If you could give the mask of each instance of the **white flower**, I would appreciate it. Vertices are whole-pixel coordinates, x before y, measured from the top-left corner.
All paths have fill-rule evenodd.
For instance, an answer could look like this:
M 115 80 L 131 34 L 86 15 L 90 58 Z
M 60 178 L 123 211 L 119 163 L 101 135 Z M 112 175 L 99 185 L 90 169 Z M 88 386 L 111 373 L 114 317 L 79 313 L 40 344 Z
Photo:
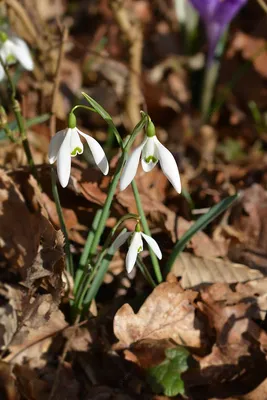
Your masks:
M 66 187 L 69 181 L 71 168 L 71 158 L 83 153 L 83 144 L 79 135 L 84 137 L 92 153 L 95 163 L 105 176 L 107 175 L 109 168 L 108 162 L 103 149 L 95 139 L 82 132 L 76 127 L 72 127 L 58 132 L 56 134 L 51 140 L 49 148 L 49 161 L 52 165 L 57 159 L 57 171 L 59 180 L 62 187 Z
M 126 232 L 120 233 L 113 243 L 113 248 L 116 250 L 123 244 L 125 243 L 127 239 L 131 236 L 131 239 L 129 249 L 127 253 L 126 260 L 126 269 L 129 274 L 131 272 L 136 262 L 137 256 L 143 249 L 143 242 L 142 237 L 151 248 L 155 254 L 159 259 L 162 259 L 162 254 L 160 249 L 156 241 L 151 237 L 139 231 L 133 232 Z
M 9 65 L 17 61 L 27 70 L 32 71 L 34 67 L 33 61 L 28 47 L 26 43 L 21 39 L 17 37 L 10 37 L 9 39 L 5 32 L 0 31 L 0 56 L 5 64 Z M 4 79 L 4 69 L 0 64 L 0 80 Z
M 177 165 L 175 160 L 173 156 L 169 150 L 164 146 L 160 142 L 157 138 L 155 134 L 151 135 L 152 136 L 147 136 L 144 140 L 132 153 L 129 157 L 126 163 L 121 177 L 120 184 L 120 190 L 123 190 L 131 183 L 135 176 L 137 171 L 139 161 L 141 155 L 141 161 L 142 167 L 145 172 L 151 171 L 159 160 L 162 171 L 165 175 L 179 194 L 181 191 L 181 184 L 180 177 Z

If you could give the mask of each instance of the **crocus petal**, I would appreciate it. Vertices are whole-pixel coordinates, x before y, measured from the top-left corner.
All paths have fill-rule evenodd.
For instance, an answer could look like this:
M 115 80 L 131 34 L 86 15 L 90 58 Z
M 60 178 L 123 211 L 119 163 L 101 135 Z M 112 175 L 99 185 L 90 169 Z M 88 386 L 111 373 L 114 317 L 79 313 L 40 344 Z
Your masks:
M 133 235 L 131 242 L 126 258 L 126 269 L 129 274 L 132 270 L 135 264 L 137 257 L 138 253 L 143 250 L 142 237 L 140 232 L 135 232 Z
M 60 183 L 63 188 L 66 187 L 69 181 L 70 176 L 71 164 L 71 146 L 70 148 L 71 143 L 71 139 L 72 129 L 68 129 L 64 139 L 59 150 L 57 160 L 57 170 L 58 176 Z
M 214 12 L 215 9 L 218 2 L 218 0 L 190 0 L 191 3 L 198 12 L 203 20 L 207 21 L 207 20 L 213 16 Z
M 16 58 L 20 63 L 26 70 L 32 71 L 34 67 L 33 61 L 31 56 L 30 51 L 27 45 L 24 41 L 20 39 L 15 37 L 10 40 L 14 43 L 13 44 L 12 52 Z
M 180 177 L 177 165 L 175 160 L 171 152 L 164 146 L 160 143 L 158 139 L 156 139 L 155 138 L 158 151 L 160 164 L 161 167 L 163 172 L 178 193 L 181 193 L 181 184 Z
M 67 130 L 65 129 L 56 133 L 52 138 L 50 142 L 48 156 L 50 164 L 52 164 L 56 161 L 59 150 L 62 143 L 65 137 Z
M 71 156 L 74 157 L 78 154 L 82 154 L 83 152 L 83 145 L 79 136 L 79 134 L 77 128 L 72 128 L 71 131 L 71 143 L 70 141 Z
M 141 161 L 143 170 L 147 172 L 151 171 L 157 163 L 158 161 L 158 154 L 156 145 L 155 140 L 156 136 L 152 137 L 148 137 L 145 145 L 142 151 Z M 147 160 L 149 161 L 147 163 L 146 159 Z
M 127 161 L 125 165 L 121 176 L 120 183 L 120 189 L 121 191 L 125 189 L 131 183 L 135 176 L 137 171 L 138 165 L 142 150 L 147 142 L 147 138 L 145 138 L 145 140 L 132 152 Z
M 98 167 L 104 175 L 107 175 L 109 171 L 109 165 L 105 154 L 104 151 L 99 143 L 93 138 L 86 134 L 85 134 L 79 130 L 77 131 L 85 138 L 90 149 L 95 162 Z
M 123 245 L 127 240 L 132 233 L 133 232 L 120 232 L 120 233 L 115 240 L 112 245 L 115 252 L 116 251 L 117 251 L 119 247 Z
M 162 259 L 162 254 L 160 249 L 156 241 L 151 237 L 143 233 L 141 233 L 142 236 L 151 248 L 155 254 L 159 259 Z
M 248 0 L 225 0 L 221 1 L 217 1 L 216 4 L 216 8 L 214 12 L 214 20 L 219 24 L 225 26 L 234 18 L 239 11 L 245 4 Z
M 247 0 L 190 0 L 192 5 L 196 8 L 204 22 L 206 27 L 206 31 L 209 44 L 208 64 L 212 61 L 217 44 L 226 27 L 236 15 L 240 9 L 244 6 Z

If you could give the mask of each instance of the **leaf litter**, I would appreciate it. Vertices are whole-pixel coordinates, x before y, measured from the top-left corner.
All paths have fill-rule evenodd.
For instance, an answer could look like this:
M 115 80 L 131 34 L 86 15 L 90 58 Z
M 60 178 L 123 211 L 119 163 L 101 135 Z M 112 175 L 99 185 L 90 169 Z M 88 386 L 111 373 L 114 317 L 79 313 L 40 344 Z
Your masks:
M 148 1 L 128 1 L 126 6 L 144 22 L 144 43 L 143 72 L 140 76 L 143 100 L 163 142 L 168 144 L 180 165 L 183 185 L 190 196 L 176 196 L 161 170 L 156 168 L 148 175 L 139 169 L 136 181 L 152 233 L 160 244 L 166 261 L 174 244 L 193 224 L 197 215 L 237 191 L 242 191 L 236 204 L 207 228 L 193 236 L 174 264 L 166 280 L 153 290 L 149 288 L 138 270 L 128 277 L 124 269 L 125 248 L 119 250 L 112 261 L 96 300 L 97 312 L 77 325 L 69 317 L 69 303 L 73 298 L 73 280 L 66 272 L 64 247 L 65 243 L 51 191 L 49 168 L 46 163 L 50 131 L 47 123 L 37 124 L 29 129 L 28 135 L 38 169 L 42 191 L 31 175 L 20 146 L 3 141 L 0 153 L 0 351 L 0 397 L 9 400 L 25 399 L 38 400 L 66 399 L 105 400 L 166 400 L 170 398 L 200 400 L 224 399 L 255 400 L 267 398 L 266 357 L 267 346 L 266 325 L 267 299 L 266 256 L 266 134 L 264 122 L 256 126 L 247 111 L 246 104 L 253 100 L 263 112 L 266 107 L 266 34 L 260 23 L 262 17 L 255 5 L 248 4 L 244 13 L 253 8 L 254 16 L 258 22 L 257 35 L 242 13 L 235 23 L 239 28 L 229 39 L 229 45 L 222 63 L 218 89 L 219 95 L 233 73 L 248 59 L 252 64 L 250 77 L 241 74 L 223 107 L 213 115 L 212 125 L 201 126 L 200 120 L 191 103 L 193 95 L 189 80 L 191 69 L 197 74 L 201 64 L 193 68 L 195 58 L 175 54 L 181 44 L 171 3 L 166 7 L 159 1 L 158 10 Z M 117 126 L 124 132 L 129 125 L 129 118 L 124 111 L 124 104 L 129 94 L 131 70 L 126 61 L 124 40 L 106 0 L 96 3 L 70 1 L 42 2 L 28 1 L 8 1 L 10 17 L 15 30 L 34 47 L 36 65 L 33 75 L 23 72 L 23 79 L 19 79 L 18 86 L 23 102 L 23 114 L 26 119 L 50 112 L 55 72 L 58 58 L 61 24 L 67 25 L 71 33 L 67 41 L 54 114 L 58 128 L 62 129 L 67 114 L 83 90 L 92 95 L 113 116 Z M 73 163 L 69 187 L 59 193 L 76 266 L 96 211 L 105 203 L 110 177 L 104 177 L 83 158 Z M 107 233 L 126 212 L 137 213 L 131 188 L 116 193 L 107 224 Z M 106 127 L 100 119 L 80 112 L 79 121 L 84 130 L 103 141 L 107 139 Z M 117 159 L 117 147 L 111 142 L 108 150 L 113 168 Z M 28 28 L 13 10 L 24 9 Z M 152 270 L 145 251 L 143 261 Z M 130 220 L 125 225 L 129 230 L 134 228 Z M 10 109 L 7 117 L 12 122 Z

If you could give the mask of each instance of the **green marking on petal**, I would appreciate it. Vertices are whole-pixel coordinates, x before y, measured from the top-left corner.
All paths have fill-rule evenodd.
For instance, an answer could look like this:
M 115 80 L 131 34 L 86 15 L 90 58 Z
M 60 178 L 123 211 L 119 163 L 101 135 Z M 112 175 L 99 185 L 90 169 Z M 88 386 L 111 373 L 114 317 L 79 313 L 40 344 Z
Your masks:
M 137 251 L 139 254 L 142 250 L 142 246 L 140 246 L 137 250 Z
M 71 156 L 76 156 L 78 154 L 82 154 L 82 149 L 80 147 L 76 147 L 71 153 Z
M 155 163 L 159 160 L 158 159 L 151 155 L 151 156 L 146 157 L 145 160 L 146 163 L 150 163 L 152 161 L 154 163 Z
M 5 43 L 8 38 L 7 34 L 5 32 L 1 31 L 0 32 L 0 41 L 1 43 Z
M 15 55 L 9 54 L 6 58 L 6 63 L 8 64 L 12 64 L 16 62 L 17 61 L 15 57 L 13 56 Z

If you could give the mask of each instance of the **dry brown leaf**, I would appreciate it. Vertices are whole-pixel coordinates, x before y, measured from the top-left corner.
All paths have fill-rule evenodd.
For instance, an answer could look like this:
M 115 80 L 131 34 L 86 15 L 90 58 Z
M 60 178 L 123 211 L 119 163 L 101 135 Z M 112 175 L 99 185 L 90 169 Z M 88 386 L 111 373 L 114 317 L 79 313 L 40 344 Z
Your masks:
M 200 231 L 195 234 L 191 239 L 189 243 L 188 247 L 192 248 L 193 251 L 196 256 L 209 258 L 212 257 L 221 257 L 226 256 L 227 252 L 227 248 L 219 243 L 213 240 L 205 233 Z M 190 228 L 194 223 L 193 221 L 188 221 L 181 217 L 176 218 L 175 213 L 173 216 L 172 226 L 168 225 L 171 232 L 175 233 L 175 229 L 177 232 L 176 236 L 176 240 L 172 240 L 175 242 L 181 238 Z
M 31 299 L 30 304 L 26 303 L 27 299 L 25 299 L 25 304 L 22 305 L 23 309 L 23 314 L 20 319 L 19 326 L 17 333 L 15 334 L 9 347 L 10 354 L 7 356 L 6 361 L 11 361 L 17 363 L 21 363 L 26 359 L 31 360 L 31 365 L 35 367 L 41 367 L 45 365 L 47 361 L 42 358 L 43 353 L 47 351 L 55 334 L 63 329 L 67 326 L 63 313 L 59 309 L 53 298 L 50 294 L 38 296 L 34 299 Z
M 196 385 L 196 391 L 198 392 L 197 385 L 201 385 L 204 389 L 207 398 L 216 398 L 216 395 L 225 398 L 234 393 L 245 393 L 244 388 L 247 384 L 247 392 L 258 379 L 264 379 L 265 375 L 264 369 L 266 365 L 265 352 L 267 336 L 261 327 L 254 322 L 253 318 L 257 319 L 258 317 L 256 310 L 255 300 L 249 296 L 245 295 L 242 297 L 241 293 L 237 293 L 224 283 L 217 283 L 206 288 L 201 291 L 201 301 L 196 304 L 201 312 L 206 315 L 208 324 L 213 331 L 215 342 L 209 354 L 202 358 L 194 357 L 198 360 L 200 369 L 199 371 L 192 371 L 193 375 L 190 379 L 190 370 L 188 377 L 190 385 Z
M 266 40 L 262 38 L 253 37 L 242 32 L 238 32 L 232 42 L 230 47 L 228 51 L 228 56 L 233 57 L 237 52 L 241 52 L 244 59 L 249 60 L 252 62 L 256 71 L 266 78 L 267 76 L 267 67 L 266 69 L 267 61 Z
M 21 310 L 21 305 L 23 294 L 21 288 L 17 288 L 6 284 L 0 284 L 0 294 L 1 298 L 0 315 L 0 348 L 6 348 L 9 344 L 17 330 L 18 324 L 18 319 L 17 315 Z
M 119 341 L 115 348 L 125 348 L 136 342 L 146 339 L 153 339 L 157 340 L 166 339 L 172 339 L 178 344 L 199 348 L 201 345 L 200 328 L 196 328 L 200 322 L 195 314 L 195 307 L 193 303 L 198 293 L 191 291 L 183 291 L 177 283 L 162 283 L 154 289 L 152 293 L 141 307 L 136 315 L 129 304 L 124 304 L 117 312 L 114 319 L 114 332 Z
M 249 281 L 259 279 L 263 277 L 263 275 L 260 271 L 251 269 L 244 265 L 231 262 L 216 258 L 213 259 L 197 257 L 183 251 L 175 261 L 172 268 L 172 273 L 178 277 L 182 277 L 180 282 L 182 287 L 185 289 L 195 287 L 202 284 L 221 282 L 232 283 Z
M 253 184 L 251 187 L 245 190 L 240 197 L 238 202 L 231 212 L 231 223 L 236 230 L 242 232 L 243 242 L 237 245 L 235 238 L 232 238 L 232 242 L 230 245 L 229 256 L 232 260 L 246 264 L 254 268 L 257 268 L 264 273 L 266 271 L 267 243 L 265 239 L 267 234 L 266 222 L 267 214 L 267 191 L 263 189 L 263 187 L 257 184 Z
M 2 361 L 0 361 L 0 391 L 1 399 L 6 400 L 20 400 L 21 398 L 17 390 L 14 377 L 12 373 L 12 366 Z
M 28 208 L 25 201 L 22 196 L 17 187 L 12 180 L 3 170 L 0 170 L 0 249 L 1 257 L 5 262 L 1 261 L 2 267 L 8 267 L 13 270 L 20 269 L 20 272 L 25 278 L 26 270 L 25 266 L 28 266 L 32 264 L 36 254 L 39 242 L 40 233 L 39 220 L 39 213 L 32 213 Z

